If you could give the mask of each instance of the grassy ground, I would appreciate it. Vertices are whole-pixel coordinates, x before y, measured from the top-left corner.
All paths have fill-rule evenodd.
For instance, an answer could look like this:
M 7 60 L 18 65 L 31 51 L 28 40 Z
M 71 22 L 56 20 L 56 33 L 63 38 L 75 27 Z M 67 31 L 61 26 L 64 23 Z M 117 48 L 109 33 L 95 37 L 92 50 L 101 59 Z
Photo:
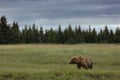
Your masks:
M 41 44 L 31 44 L 25 45 L 21 44 L 23 45 L 0 45 L 0 80 L 119 80 L 120 78 L 120 45 L 114 44 L 91 44 L 71 45 L 61 45 Z M 80 70 L 76 68 L 76 65 L 73 65 L 69 64 L 70 59 L 74 56 L 77 56 L 75 55 L 80 55 L 92 57 L 94 60 L 94 68 L 91 70 L 86 70 L 82 69 Z

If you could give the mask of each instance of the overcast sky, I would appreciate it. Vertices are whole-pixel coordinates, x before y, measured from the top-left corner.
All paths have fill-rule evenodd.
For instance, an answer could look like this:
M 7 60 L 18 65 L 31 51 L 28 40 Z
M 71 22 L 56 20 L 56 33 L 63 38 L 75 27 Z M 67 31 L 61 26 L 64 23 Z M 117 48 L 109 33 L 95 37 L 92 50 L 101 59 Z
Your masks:
M 107 25 L 111 28 L 115 28 L 115 27 L 120 25 L 120 0 L 0 0 L 0 16 L 5 15 L 10 23 L 14 22 L 12 21 L 17 21 L 22 28 L 25 24 L 29 24 L 34 23 L 39 26 L 52 27 L 58 27 L 59 24 L 65 26 L 69 24 L 73 25 L 77 25 L 80 24 L 81 26 L 85 26 L 92 25 L 92 26 L 97 28 L 101 26 Z

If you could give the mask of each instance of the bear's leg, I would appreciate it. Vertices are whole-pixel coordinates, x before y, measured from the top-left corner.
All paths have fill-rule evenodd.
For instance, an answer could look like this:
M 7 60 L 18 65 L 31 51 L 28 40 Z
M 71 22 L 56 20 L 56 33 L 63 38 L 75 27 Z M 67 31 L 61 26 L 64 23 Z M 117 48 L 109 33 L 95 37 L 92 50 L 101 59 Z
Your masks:
M 91 70 L 93 68 L 93 64 L 92 63 L 89 67 Z
M 82 63 L 82 65 L 81 65 L 84 69 L 88 69 L 90 67 L 86 64 L 88 63 Z
M 90 62 L 89 68 L 92 69 L 93 67 L 93 60 L 90 58 L 88 58 Z
M 88 66 L 85 65 L 81 66 L 85 69 L 88 69 Z
M 77 64 L 77 68 L 80 69 L 81 69 L 81 65 L 79 64 Z

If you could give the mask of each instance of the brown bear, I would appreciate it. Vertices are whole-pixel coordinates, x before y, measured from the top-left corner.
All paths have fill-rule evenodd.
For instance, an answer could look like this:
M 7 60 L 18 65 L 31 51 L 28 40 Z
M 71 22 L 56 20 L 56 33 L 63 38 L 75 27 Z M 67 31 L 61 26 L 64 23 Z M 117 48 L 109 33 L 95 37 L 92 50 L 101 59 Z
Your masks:
M 77 64 L 77 68 L 80 69 L 82 67 L 85 69 L 92 69 L 93 67 L 93 60 L 90 58 L 89 57 L 77 56 L 78 57 L 73 57 L 70 62 L 70 64 Z

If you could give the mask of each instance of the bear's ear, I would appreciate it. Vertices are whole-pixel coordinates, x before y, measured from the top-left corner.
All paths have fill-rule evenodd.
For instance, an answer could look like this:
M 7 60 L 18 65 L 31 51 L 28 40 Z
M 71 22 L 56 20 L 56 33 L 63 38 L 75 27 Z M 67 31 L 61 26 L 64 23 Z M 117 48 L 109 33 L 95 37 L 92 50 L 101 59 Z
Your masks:
M 80 56 L 77 57 L 81 60 L 85 59 L 84 58 L 84 57 L 80 55 Z
M 77 57 L 75 57 L 71 59 L 75 60 L 79 60 L 78 59 Z

